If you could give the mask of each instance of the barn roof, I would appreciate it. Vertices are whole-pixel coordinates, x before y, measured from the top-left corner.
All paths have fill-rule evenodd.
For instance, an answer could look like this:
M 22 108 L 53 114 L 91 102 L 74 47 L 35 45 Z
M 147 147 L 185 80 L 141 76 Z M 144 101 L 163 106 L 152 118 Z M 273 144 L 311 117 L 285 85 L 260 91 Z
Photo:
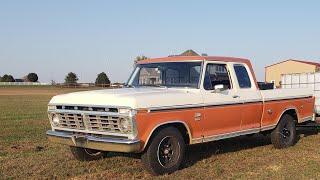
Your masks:
M 313 65 L 319 67 L 320 67 L 320 63 L 313 62 L 309 61 L 301 60 L 289 59 L 284 61 L 283 61 L 269 65 L 265 67 L 265 68 L 273 66 L 279 64 L 289 61 L 292 61 L 301 63 Z

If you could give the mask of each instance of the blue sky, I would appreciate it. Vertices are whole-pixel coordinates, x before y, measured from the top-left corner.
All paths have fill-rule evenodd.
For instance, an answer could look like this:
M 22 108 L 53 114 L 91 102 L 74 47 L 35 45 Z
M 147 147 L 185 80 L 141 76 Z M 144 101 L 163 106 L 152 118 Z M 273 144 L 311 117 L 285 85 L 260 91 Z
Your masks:
M 278 1 L 274 0 L 264 1 L 251 1 L 247 0 L 237 1 L 226 0 L 222 1 L 175 1 L 171 0 L 153 1 L 124 0 L 112 1 L 86 1 L 76 0 L 34 1 L 0 0 L 0 75 L 11 74 L 18 78 L 23 76 L 29 72 L 37 72 L 41 82 L 49 82 L 53 80 L 62 83 L 66 73 L 72 71 L 78 74 L 81 82 L 93 82 L 99 72 L 105 71 L 113 82 L 126 80 L 133 68 L 133 59 L 140 54 L 150 57 L 166 56 L 172 54 L 178 54 L 187 49 L 193 49 L 199 53 L 206 53 L 210 55 L 244 57 L 252 60 L 258 79 L 264 80 L 264 66 L 289 58 L 312 60 L 319 62 L 320 58 L 320 1 Z

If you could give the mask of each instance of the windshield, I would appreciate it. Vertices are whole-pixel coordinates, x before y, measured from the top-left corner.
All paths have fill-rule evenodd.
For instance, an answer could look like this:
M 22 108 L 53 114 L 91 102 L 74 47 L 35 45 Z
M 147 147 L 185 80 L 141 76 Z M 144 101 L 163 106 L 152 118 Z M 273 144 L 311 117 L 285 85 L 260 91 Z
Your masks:
M 168 87 L 185 87 L 198 88 L 201 71 L 202 62 L 166 62 L 164 63 L 138 64 L 135 69 L 130 78 L 127 84 L 132 87 L 147 86 L 152 86 L 159 87 L 163 86 Z

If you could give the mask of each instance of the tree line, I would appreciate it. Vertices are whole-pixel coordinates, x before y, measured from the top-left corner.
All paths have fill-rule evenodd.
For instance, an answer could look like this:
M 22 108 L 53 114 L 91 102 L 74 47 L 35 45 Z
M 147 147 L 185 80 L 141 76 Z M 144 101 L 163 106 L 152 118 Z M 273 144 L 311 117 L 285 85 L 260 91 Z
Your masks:
M 106 85 L 104 84 L 110 84 L 110 81 L 108 77 L 105 72 L 102 72 L 98 74 L 96 79 L 95 82 L 95 84 L 99 85 L 100 84 Z M 78 76 L 74 73 L 73 72 L 69 72 L 66 76 L 65 79 L 65 83 L 68 84 L 77 84 L 78 80 L 79 80 Z M 30 73 L 22 79 L 20 79 L 24 82 L 38 82 L 38 75 L 35 73 Z M 14 82 L 18 81 L 11 75 L 5 74 L 1 77 L 0 75 L 0 82 Z
M 102 72 L 98 74 L 96 79 L 95 82 L 96 85 L 106 85 L 104 84 L 110 85 L 110 83 L 111 83 L 109 78 L 108 77 L 105 72 Z M 77 84 L 77 83 L 79 79 L 77 75 L 73 72 L 70 72 L 66 75 L 65 80 L 65 84 Z
M 22 79 L 24 80 L 22 81 L 27 82 L 38 82 L 38 75 L 35 73 L 30 73 Z M 1 77 L 0 75 L 0 82 L 16 82 L 16 79 L 11 75 L 6 74 Z

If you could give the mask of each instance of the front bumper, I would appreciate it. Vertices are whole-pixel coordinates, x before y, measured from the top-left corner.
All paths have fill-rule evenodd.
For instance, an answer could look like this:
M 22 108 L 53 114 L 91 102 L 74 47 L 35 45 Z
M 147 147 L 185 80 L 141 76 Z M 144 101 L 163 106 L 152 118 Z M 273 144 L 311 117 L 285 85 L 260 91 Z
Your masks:
M 65 132 L 48 130 L 46 134 L 47 134 L 49 141 L 66 145 L 79 147 L 98 150 L 104 151 L 123 152 L 139 152 L 141 147 L 140 146 L 140 140 L 119 139 L 109 138 L 96 137 L 88 135 L 79 135 L 68 132 Z

